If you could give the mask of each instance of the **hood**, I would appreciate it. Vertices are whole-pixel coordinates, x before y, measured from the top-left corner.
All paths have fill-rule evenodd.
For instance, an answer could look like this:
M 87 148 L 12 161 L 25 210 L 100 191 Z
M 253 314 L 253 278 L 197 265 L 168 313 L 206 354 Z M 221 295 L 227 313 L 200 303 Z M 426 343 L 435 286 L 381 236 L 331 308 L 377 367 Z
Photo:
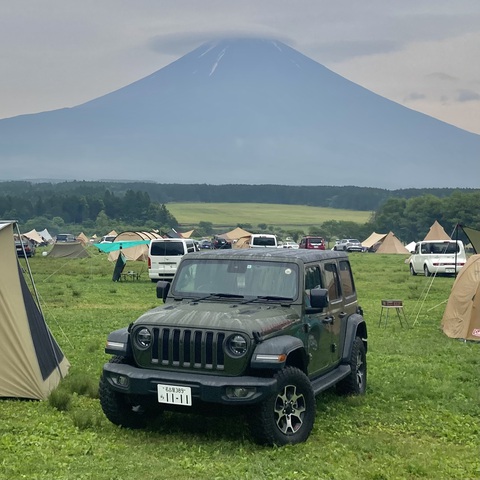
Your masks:
M 300 317 L 295 309 L 272 303 L 254 303 L 242 305 L 223 302 L 181 302 L 177 304 L 171 304 L 150 310 L 137 319 L 135 324 L 171 326 L 177 326 L 183 328 L 192 328 L 231 331 L 241 331 L 251 336 L 254 331 L 259 332 L 261 336 L 266 336 L 270 333 L 287 327 L 299 321 Z

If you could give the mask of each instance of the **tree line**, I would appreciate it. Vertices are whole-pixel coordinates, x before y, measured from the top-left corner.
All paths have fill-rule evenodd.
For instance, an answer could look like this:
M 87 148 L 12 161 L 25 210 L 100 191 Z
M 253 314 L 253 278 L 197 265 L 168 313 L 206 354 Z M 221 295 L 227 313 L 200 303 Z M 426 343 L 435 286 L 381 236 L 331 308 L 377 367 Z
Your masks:
M 466 189 L 415 189 L 390 191 L 381 189 L 354 187 L 297 187 L 265 185 L 178 185 L 147 183 L 73 181 L 60 183 L 0 182 L 0 218 L 19 220 L 24 230 L 49 228 L 55 233 L 71 225 L 74 232 L 81 230 L 107 232 L 113 228 L 120 231 L 142 229 L 148 230 L 178 228 L 178 222 L 168 210 L 164 203 L 175 201 L 266 203 L 311 205 L 356 210 L 371 210 L 372 214 L 370 221 L 362 225 L 356 223 L 331 220 L 318 225 L 312 225 L 307 233 L 300 230 L 283 231 L 272 225 L 239 225 L 250 231 L 278 233 L 283 239 L 287 236 L 297 239 L 305 233 L 317 234 L 329 239 L 355 237 L 363 240 L 373 231 L 380 233 L 394 232 L 399 239 L 406 243 L 423 238 L 436 219 L 450 235 L 458 224 L 480 230 L 480 190 Z M 197 236 L 209 236 L 217 233 L 211 224 L 199 218 L 196 230 Z
M 25 232 L 33 228 L 40 230 L 46 228 L 55 234 L 68 225 L 78 230 L 99 231 L 109 230 L 116 228 L 122 230 L 133 230 L 141 228 L 154 229 L 168 229 L 178 227 L 178 223 L 176 219 L 168 210 L 165 205 L 151 200 L 148 192 L 128 190 L 122 195 L 116 194 L 107 189 L 93 189 L 80 192 L 74 189 L 69 192 L 55 189 L 39 191 L 34 188 L 23 188 L 16 193 L 12 192 L 5 194 L 3 188 L 4 184 L 0 184 L 0 218 L 17 219 Z
M 408 199 L 429 194 L 439 198 L 450 196 L 455 191 L 467 193 L 473 191 L 468 189 L 451 189 L 447 188 L 427 189 L 409 189 L 389 190 L 377 188 L 348 186 L 297 186 L 275 185 L 244 185 L 240 184 L 224 185 L 194 184 L 162 184 L 151 182 L 112 182 L 74 181 L 54 183 L 46 182 L 11 181 L 0 183 L 0 195 L 12 195 L 36 199 L 48 194 L 87 196 L 103 196 L 103 192 L 108 191 L 118 197 L 123 197 L 129 191 L 136 191 L 148 194 L 151 201 L 166 205 L 171 202 L 240 203 L 264 203 L 302 205 L 369 211 L 375 211 L 390 198 L 401 198 Z

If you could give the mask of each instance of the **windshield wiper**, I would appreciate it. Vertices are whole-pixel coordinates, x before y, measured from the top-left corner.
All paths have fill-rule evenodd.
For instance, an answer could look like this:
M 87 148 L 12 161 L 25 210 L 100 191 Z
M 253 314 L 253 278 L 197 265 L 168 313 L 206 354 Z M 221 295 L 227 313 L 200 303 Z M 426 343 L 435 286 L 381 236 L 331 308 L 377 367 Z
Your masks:
M 246 300 L 239 303 L 244 304 L 251 303 L 256 301 L 267 300 L 271 300 L 276 301 L 274 300 L 284 301 L 288 301 L 292 302 L 293 298 L 281 296 L 268 295 L 264 295 L 262 296 L 257 296 Z
M 192 301 L 200 301 L 209 299 L 214 298 L 244 298 L 244 295 L 225 293 L 211 293 L 207 295 L 206 296 L 197 298 L 193 298 Z

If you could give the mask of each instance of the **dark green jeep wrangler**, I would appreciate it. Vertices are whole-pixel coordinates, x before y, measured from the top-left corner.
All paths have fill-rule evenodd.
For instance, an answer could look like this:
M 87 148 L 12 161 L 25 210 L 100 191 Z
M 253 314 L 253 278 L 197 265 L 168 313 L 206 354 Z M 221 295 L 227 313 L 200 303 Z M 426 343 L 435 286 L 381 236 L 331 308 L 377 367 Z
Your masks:
M 155 415 L 166 409 L 195 411 L 203 406 L 226 405 L 247 408 L 252 435 L 259 443 L 282 445 L 303 442 L 308 438 L 314 423 L 316 406 L 315 395 L 335 385 L 340 394 L 364 394 L 366 387 L 367 328 L 358 304 L 353 278 L 347 254 L 333 251 L 270 249 L 240 249 L 191 253 L 184 256 L 172 283 L 157 282 L 157 296 L 164 299 L 164 305 L 145 313 L 127 328 L 112 332 L 107 339 L 106 352 L 115 356 L 104 367 L 100 383 L 100 401 L 105 415 L 115 424 L 132 428 L 141 428 Z

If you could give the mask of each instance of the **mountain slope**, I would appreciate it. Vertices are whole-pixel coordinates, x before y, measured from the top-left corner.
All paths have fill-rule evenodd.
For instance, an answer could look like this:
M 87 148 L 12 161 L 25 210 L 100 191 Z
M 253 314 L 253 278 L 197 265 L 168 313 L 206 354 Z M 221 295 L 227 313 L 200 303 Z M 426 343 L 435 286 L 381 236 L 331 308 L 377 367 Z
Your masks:
M 31 115 L 26 115 L 0 121 L 0 158 L 3 163 L 1 179 L 45 177 L 71 179 L 117 179 L 150 180 L 166 183 L 226 183 L 308 185 L 352 185 L 388 188 L 426 187 L 479 187 L 480 137 L 401 106 L 354 84 L 280 42 L 258 39 L 232 39 L 206 44 L 151 75 L 119 90 L 76 107 Z

